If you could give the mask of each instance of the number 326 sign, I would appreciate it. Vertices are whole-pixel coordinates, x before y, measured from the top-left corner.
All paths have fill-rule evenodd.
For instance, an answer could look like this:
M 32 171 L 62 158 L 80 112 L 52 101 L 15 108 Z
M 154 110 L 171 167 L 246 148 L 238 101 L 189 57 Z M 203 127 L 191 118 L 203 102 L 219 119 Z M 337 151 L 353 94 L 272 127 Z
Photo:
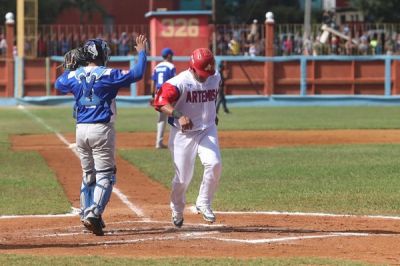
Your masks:
M 165 18 L 161 20 L 161 26 L 162 24 L 160 35 L 162 37 L 172 38 L 173 37 L 199 37 L 200 33 L 199 19 L 197 18 Z

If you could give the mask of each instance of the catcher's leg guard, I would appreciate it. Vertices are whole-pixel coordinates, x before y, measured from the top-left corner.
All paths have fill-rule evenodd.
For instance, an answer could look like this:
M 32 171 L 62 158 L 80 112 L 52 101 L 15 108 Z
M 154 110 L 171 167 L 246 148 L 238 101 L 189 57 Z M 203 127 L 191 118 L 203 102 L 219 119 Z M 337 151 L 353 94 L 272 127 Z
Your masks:
M 113 186 L 115 183 L 115 175 L 113 174 L 108 176 L 106 175 L 101 175 L 98 179 L 95 186 L 94 191 L 93 198 L 93 202 L 91 206 L 85 210 L 85 217 L 98 217 L 103 213 L 106 206 L 109 201 L 112 192 Z
M 80 205 L 81 213 L 80 213 L 82 220 L 84 217 L 84 210 L 91 206 L 93 203 L 93 199 L 94 191 L 96 183 L 96 176 L 94 171 L 92 171 L 84 174 L 81 186 L 80 197 Z

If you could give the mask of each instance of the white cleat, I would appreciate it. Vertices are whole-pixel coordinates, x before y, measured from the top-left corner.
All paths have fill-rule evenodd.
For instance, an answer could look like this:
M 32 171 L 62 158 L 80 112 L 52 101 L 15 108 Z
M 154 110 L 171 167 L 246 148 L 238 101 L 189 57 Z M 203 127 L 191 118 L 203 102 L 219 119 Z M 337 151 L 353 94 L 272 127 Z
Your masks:
M 198 214 L 202 214 L 203 215 L 203 219 L 208 222 L 213 223 L 216 221 L 216 217 L 214 213 L 213 212 L 210 207 L 204 206 L 197 206 L 196 204 L 196 209 Z

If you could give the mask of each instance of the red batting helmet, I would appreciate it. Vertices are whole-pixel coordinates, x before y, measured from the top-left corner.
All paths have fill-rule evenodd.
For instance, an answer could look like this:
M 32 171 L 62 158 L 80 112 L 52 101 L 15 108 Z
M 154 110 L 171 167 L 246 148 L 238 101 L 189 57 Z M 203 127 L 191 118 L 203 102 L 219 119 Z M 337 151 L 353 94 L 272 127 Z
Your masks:
M 212 53 L 209 49 L 205 48 L 199 48 L 195 50 L 194 50 L 191 56 L 190 61 L 190 68 L 195 71 L 198 76 L 203 79 L 207 79 L 210 76 L 215 74 L 215 61 L 214 57 Z

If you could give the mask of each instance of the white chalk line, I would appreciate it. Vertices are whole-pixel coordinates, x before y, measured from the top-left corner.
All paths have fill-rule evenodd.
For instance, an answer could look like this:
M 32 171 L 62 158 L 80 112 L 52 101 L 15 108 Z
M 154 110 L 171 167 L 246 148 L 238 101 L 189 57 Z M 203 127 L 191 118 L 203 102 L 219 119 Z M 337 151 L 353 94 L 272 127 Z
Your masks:
M 51 132 L 53 132 L 69 149 L 73 151 L 75 155 L 79 158 L 79 155 L 75 148 L 75 145 L 71 143 L 61 134 L 56 130 L 43 121 L 41 118 L 35 115 L 28 110 L 22 105 L 20 105 L 17 107 L 30 117 L 32 118 Z M 150 218 L 146 218 L 142 209 L 130 202 L 126 195 L 123 194 L 118 188 L 114 187 L 113 192 L 113 193 L 117 195 L 120 200 L 133 212 L 138 216 L 146 220 Z
M 357 237 L 380 236 L 393 236 L 389 234 L 380 234 L 358 233 L 342 233 L 338 232 L 325 234 L 315 235 L 296 236 L 286 237 L 277 237 L 269 238 L 253 239 L 231 238 L 227 238 L 211 236 L 209 235 L 219 233 L 217 232 L 193 232 L 191 233 L 182 233 L 176 236 L 162 236 L 143 238 L 115 240 L 92 242 L 80 243 L 76 245 L 82 246 L 95 245 L 116 245 L 129 244 L 141 242 L 152 241 L 159 241 L 178 240 L 182 241 L 202 239 L 219 241 L 222 242 L 227 242 L 247 244 L 255 244 L 253 245 L 262 244 L 281 243 L 299 241 L 311 239 L 319 239 L 339 237 Z M 79 233 L 67 233 L 51 234 L 40 236 L 41 237 L 47 237 L 70 236 L 83 235 L 88 233 L 81 232 Z M 105 232 L 105 236 L 106 235 L 112 236 L 114 234 L 109 232 Z

